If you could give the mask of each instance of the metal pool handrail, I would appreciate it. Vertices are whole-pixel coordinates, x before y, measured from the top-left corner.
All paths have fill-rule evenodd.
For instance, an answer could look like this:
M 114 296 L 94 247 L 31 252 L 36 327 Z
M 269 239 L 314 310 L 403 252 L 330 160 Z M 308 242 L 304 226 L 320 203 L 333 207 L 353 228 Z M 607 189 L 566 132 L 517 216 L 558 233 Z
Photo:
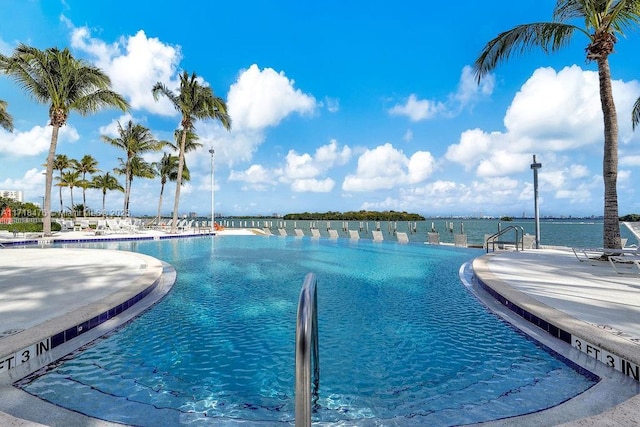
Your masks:
M 317 281 L 314 273 L 307 273 L 300 294 L 297 315 L 295 361 L 295 427 L 311 427 L 312 404 L 316 403 L 318 399 L 319 377 L 319 360 L 317 314 Z

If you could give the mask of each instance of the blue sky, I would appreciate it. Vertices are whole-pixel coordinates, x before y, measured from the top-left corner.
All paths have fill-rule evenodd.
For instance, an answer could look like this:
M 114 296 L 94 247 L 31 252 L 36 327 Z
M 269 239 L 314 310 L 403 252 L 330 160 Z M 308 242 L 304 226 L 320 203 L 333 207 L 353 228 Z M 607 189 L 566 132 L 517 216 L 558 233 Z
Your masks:
M 602 162 L 602 117 L 598 94 L 596 65 L 585 61 L 586 38 L 579 33 L 563 52 L 549 56 L 536 52 L 514 57 L 477 85 L 470 68 L 482 47 L 498 33 L 519 24 L 550 20 L 554 2 L 541 0 L 437 2 L 327 1 L 320 2 L 278 1 L 215 2 L 196 0 L 184 5 L 173 2 L 50 0 L 0 0 L 4 18 L 0 31 L 0 52 L 9 55 L 19 42 L 40 48 L 69 47 L 76 57 L 92 62 L 111 76 L 113 87 L 133 105 L 128 115 L 111 109 L 85 118 L 73 113 L 60 135 L 57 152 L 79 160 L 85 154 L 94 155 L 103 171 L 112 171 L 123 153 L 101 141 L 100 135 L 115 136 L 116 123 L 130 120 L 148 127 L 158 139 L 171 139 L 180 117 L 165 100 L 153 101 L 150 88 L 159 81 L 174 89 L 180 71 L 196 72 L 227 103 L 233 123 L 229 133 L 214 122 L 196 122 L 202 148 L 186 156 L 192 179 L 182 190 L 179 212 L 211 213 L 211 146 L 215 151 L 215 211 L 232 216 L 312 211 L 387 210 L 416 212 L 426 215 L 533 215 L 532 154 L 543 166 L 539 173 L 541 215 L 601 215 L 603 207 Z M 0 76 L 0 94 L 14 118 L 15 132 L 0 131 L 0 189 L 23 190 L 26 200 L 40 203 L 44 190 L 43 168 L 51 134 L 46 107 L 31 100 L 10 78 Z M 640 192 L 636 190 L 640 168 L 640 135 L 631 131 L 630 109 L 640 93 L 640 64 L 637 60 L 638 30 L 619 41 L 610 60 L 620 133 L 618 190 L 621 214 L 640 213 Z M 154 214 L 158 208 L 159 180 L 134 179 L 130 207 L 133 214 Z M 122 193 L 107 194 L 107 210 L 122 209 Z M 162 213 L 170 215 L 175 186 L 167 185 Z M 101 208 L 101 192 L 87 191 L 88 207 Z M 145 156 L 148 161 L 158 161 L 160 154 Z M 81 191 L 75 188 L 74 200 L 79 202 Z M 58 206 L 57 188 L 51 206 Z M 71 203 L 65 189 L 65 206 Z

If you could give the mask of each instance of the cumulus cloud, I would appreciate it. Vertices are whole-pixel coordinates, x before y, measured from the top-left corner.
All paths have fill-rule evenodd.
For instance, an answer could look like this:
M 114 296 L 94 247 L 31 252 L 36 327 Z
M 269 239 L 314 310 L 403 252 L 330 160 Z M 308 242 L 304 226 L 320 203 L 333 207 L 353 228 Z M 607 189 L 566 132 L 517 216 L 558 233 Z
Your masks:
M 367 149 L 359 158 L 356 174 L 346 176 L 342 186 L 344 191 L 372 191 L 380 189 L 390 189 L 401 184 L 413 184 L 423 181 L 433 173 L 436 163 L 430 152 L 418 151 L 409 158 L 400 150 L 395 149 L 391 144 L 387 143 L 371 150 Z
M 390 115 L 399 115 L 408 117 L 411 121 L 415 122 L 435 117 L 439 113 L 445 111 L 445 105 L 437 101 L 419 100 L 415 94 L 410 94 L 408 98 L 404 104 L 398 104 L 388 110 Z
M 174 108 L 166 98 L 161 98 L 156 102 L 153 98 L 151 90 L 155 83 L 162 82 L 171 89 L 178 87 L 178 79 L 176 74 L 181 57 L 180 48 L 164 43 L 157 38 L 149 37 L 141 30 L 132 36 L 123 36 L 116 42 L 109 44 L 99 39 L 92 37 L 90 29 L 86 27 L 75 28 L 71 22 L 63 18 L 71 29 L 71 46 L 93 57 L 97 66 L 110 76 L 113 90 L 125 96 L 129 101 L 133 109 L 140 110 L 146 110 L 153 113 L 168 116 L 177 114 Z
M 32 168 L 26 171 L 22 177 L 15 179 L 8 178 L 1 182 L 0 183 L 0 187 L 10 189 L 18 189 L 24 192 L 24 196 L 26 200 L 33 200 L 35 195 L 40 195 L 44 194 L 45 180 L 45 169 Z
M 479 85 L 474 75 L 472 67 L 467 65 L 463 68 L 456 93 L 451 96 L 451 102 L 457 104 L 457 108 L 460 109 L 473 104 L 482 97 L 491 95 L 495 86 L 495 78 L 493 74 L 489 74 L 483 78 Z
M 538 68 L 515 96 L 505 115 L 505 132 L 487 132 L 480 129 L 467 130 L 461 134 L 459 142 L 448 147 L 445 157 L 449 161 L 463 165 L 466 171 L 474 170 L 479 177 L 504 176 L 529 169 L 531 155 L 535 153 L 548 158 L 554 153 L 560 153 L 595 145 L 602 144 L 603 124 L 599 95 L 597 72 L 583 70 L 574 64 L 557 72 L 550 68 Z M 619 119 L 620 135 L 630 133 L 631 124 L 628 115 L 635 100 L 640 93 L 640 87 L 636 81 L 626 83 L 615 79 L 612 83 Z M 585 169 L 575 169 L 572 174 L 585 176 Z
M 492 94 L 495 84 L 495 77 L 491 74 L 488 75 L 478 84 L 475 79 L 472 68 L 468 65 L 463 68 L 456 92 L 450 94 L 445 102 L 441 101 L 422 99 L 418 99 L 417 94 L 410 94 L 408 98 L 401 104 L 397 104 L 388 110 L 389 114 L 394 115 L 405 116 L 414 122 L 431 119 L 437 117 L 455 115 L 465 108 L 471 107 L 481 98 Z
M 247 183 L 243 190 L 251 189 L 259 191 L 265 191 L 276 184 L 276 180 L 274 179 L 274 175 L 276 176 L 281 172 L 270 170 L 260 165 L 256 164 L 252 165 L 244 171 L 236 171 L 232 170 L 229 176 L 229 181 L 237 181 Z
M 283 72 L 277 72 L 271 68 L 261 69 L 254 63 L 247 70 L 243 70 L 235 83 L 231 85 L 228 96 L 228 111 L 233 121 L 234 130 L 253 129 L 263 129 L 277 125 L 282 120 L 291 114 L 296 113 L 304 115 L 313 113 L 317 104 L 315 98 L 302 92 L 298 89 L 294 89 L 295 82 L 287 78 Z
M 27 131 L 20 131 L 16 130 L 12 133 L 0 129 L 0 153 L 4 153 L 22 156 L 32 156 L 46 153 L 49 149 L 51 141 L 52 130 L 52 126 L 35 126 Z M 58 136 L 58 145 L 67 142 L 76 142 L 79 138 L 79 134 L 73 126 L 67 125 L 60 128 Z
M 347 146 L 339 147 L 336 140 L 331 140 L 329 144 L 317 148 L 313 156 L 307 153 L 299 154 L 292 150 L 289 151 L 285 159 L 286 163 L 283 169 L 283 174 L 279 180 L 284 183 L 290 183 L 292 191 L 301 192 L 307 191 L 318 192 L 327 192 L 332 190 L 335 184 L 333 180 L 328 178 L 322 179 L 317 179 L 324 175 L 333 167 L 343 165 L 347 163 L 351 157 L 351 149 Z
M 291 186 L 291 190 L 295 192 L 329 192 L 333 189 L 335 185 L 335 181 L 331 178 L 327 178 L 322 180 L 316 179 L 299 179 L 294 181 Z

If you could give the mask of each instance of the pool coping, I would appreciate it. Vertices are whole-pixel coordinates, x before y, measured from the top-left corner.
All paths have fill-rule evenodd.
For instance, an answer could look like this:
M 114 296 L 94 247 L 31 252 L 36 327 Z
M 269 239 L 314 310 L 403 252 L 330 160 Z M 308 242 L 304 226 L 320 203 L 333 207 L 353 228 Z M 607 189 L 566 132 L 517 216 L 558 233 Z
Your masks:
M 167 263 L 147 255 L 134 252 L 132 254 L 146 263 L 145 272 L 130 283 L 130 285 L 107 296 L 70 312 L 15 334 L 2 338 L 3 353 L 14 354 L 27 350 L 37 354 L 27 361 L 0 373 L 0 393 L 3 397 L 0 401 L 0 424 L 12 426 L 38 426 L 42 425 L 85 426 L 89 420 L 94 426 L 123 426 L 120 424 L 89 417 L 47 402 L 24 391 L 15 385 L 25 378 L 85 346 L 134 319 L 160 301 L 173 288 L 177 275 L 175 268 Z M 95 249 L 96 252 L 110 250 Z M 57 340 L 56 345 L 52 345 L 53 340 Z M 38 347 L 44 342 L 44 347 Z M 38 351 L 39 348 L 47 351 Z
M 628 341 L 623 339 L 547 305 L 526 294 L 515 289 L 490 271 L 488 264 L 491 258 L 501 253 L 493 253 L 476 258 L 468 264 L 472 276 L 465 285 L 488 309 L 562 359 L 599 377 L 599 382 L 586 391 L 559 405 L 538 412 L 479 424 L 485 426 L 510 426 L 515 424 L 522 426 L 559 425 L 567 426 L 602 425 L 627 425 L 631 421 L 637 422 L 640 417 L 640 382 L 572 345 L 572 336 L 584 337 L 591 342 L 596 342 L 606 348 L 628 355 L 633 348 Z M 635 360 L 636 355 L 632 354 L 631 360 Z M 463 278 L 462 266 L 460 277 Z

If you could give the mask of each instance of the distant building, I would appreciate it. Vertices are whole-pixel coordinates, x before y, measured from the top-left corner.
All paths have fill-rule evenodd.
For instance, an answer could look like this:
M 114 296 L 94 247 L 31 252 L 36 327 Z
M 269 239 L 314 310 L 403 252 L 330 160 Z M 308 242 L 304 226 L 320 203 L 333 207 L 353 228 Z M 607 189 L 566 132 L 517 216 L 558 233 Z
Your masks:
M 197 218 L 198 216 L 196 212 L 189 212 L 188 216 L 191 218 Z
M 0 190 L 0 197 L 11 199 L 19 202 L 23 202 L 23 192 L 18 190 Z

